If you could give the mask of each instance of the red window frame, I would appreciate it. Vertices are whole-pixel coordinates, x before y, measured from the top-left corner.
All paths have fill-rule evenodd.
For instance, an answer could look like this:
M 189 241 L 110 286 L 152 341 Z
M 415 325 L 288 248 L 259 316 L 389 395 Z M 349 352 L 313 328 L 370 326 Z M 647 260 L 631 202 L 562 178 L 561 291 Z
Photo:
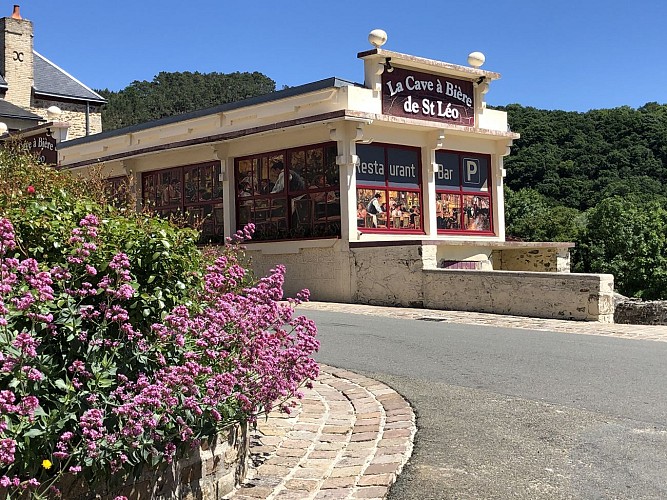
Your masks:
M 224 241 L 224 222 L 222 184 L 220 179 L 221 169 L 221 162 L 214 161 L 157 170 L 142 173 L 142 179 L 141 190 L 143 207 L 165 218 L 184 218 L 189 225 L 201 231 L 200 243 L 220 243 Z
M 236 158 L 234 168 L 236 209 L 236 227 L 240 229 L 251 222 L 255 225 L 254 241 L 292 240 L 341 237 L 340 182 L 339 167 L 336 163 L 337 147 L 333 141 Z M 273 166 L 280 163 L 284 166 L 283 172 Z M 282 177 L 283 190 L 278 189 Z
M 442 234 L 461 234 L 494 235 L 493 218 L 492 174 L 491 161 L 491 155 L 449 150 L 437 150 L 436 155 L 436 161 L 439 165 L 439 170 L 436 174 L 436 207 L 437 233 Z M 475 168 L 479 168 L 479 179 L 474 179 L 470 182 L 471 172 Z M 476 167 L 466 169 L 466 165 L 476 165 Z M 442 185 L 443 181 L 450 185 Z
M 369 145 L 357 145 L 357 153 L 361 159 L 357 167 L 356 198 L 357 212 L 357 230 L 363 233 L 424 234 L 423 215 L 423 200 L 421 154 L 421 149 L 417 147 L 380 143 L 373 143 Z M 414 162 L 411 166 L 416 169 L 416 182 L 402 183 L 390 180 L 391 174 L 390 154 L 400 156 L 401 152 L 405 153 L 408 157 L 414 155 Z M 367 211 L 368 204 L 376 194 L 380 194 L 386 210 L 384 217 L 380 214 L 374 216 Z M 375 172 L 372 176 L 376 179 L 363 178 L 362 175 L 368 168 Z M 392 203 L 394 208 L 399 205 L 405 208 L 392 215 Z M 373 166 L 366 167 L 365 162 L 372 161 Z M 382 162 L 378 161 L 377 155 L 383 156 Z M 382 163 L 382 175 L 378 167 Z M 377 149 L 384 149 L 382 155 Z M 364 157 L 366 152 L 370 153 L 368 157 Z

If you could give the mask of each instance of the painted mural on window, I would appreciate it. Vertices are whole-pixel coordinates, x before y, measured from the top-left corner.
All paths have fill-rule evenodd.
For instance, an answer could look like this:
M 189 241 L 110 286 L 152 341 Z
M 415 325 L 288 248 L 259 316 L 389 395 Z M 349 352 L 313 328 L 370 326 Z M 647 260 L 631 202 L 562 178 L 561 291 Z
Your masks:
M 420 149 L 399 146 L 367 145 L 357 145 L 357 153 L 360 160 L 356 168 L 357 191 L 356 195 L 357 211 L 357 227 L 366 231 L 388 231 L 423 232 L 422 208 Z
M 183 219 L 192 227 L 201 231 L 201 243 L 216 243 L 223 242 L 224 238 L 223 204 L 220 162 L 207 163 L 191 165 L 151 172 L 142 173 L 142 198 L 143 206 L 164 217 Z
M 258 241 L 331 237 L 340 237 L 341 232 L 339 168 L 336 162 L 336 147 L 333 143 L 292 149 L 237 159 L 235 165 L 237 220 L 237 229 L 250 222 L 256 224 L 253 240 Z
M 459 231 L 483 233 L 492 233 L 492 205 L 489 187 L 490 179 L 489 171 L 490 159 L 489 155 L 484 155 L 450 151 L 436 151 L 436 163 L 440 166 L 435 175 L 436 189 L 436 215 L 438 232 L 452 232 Z

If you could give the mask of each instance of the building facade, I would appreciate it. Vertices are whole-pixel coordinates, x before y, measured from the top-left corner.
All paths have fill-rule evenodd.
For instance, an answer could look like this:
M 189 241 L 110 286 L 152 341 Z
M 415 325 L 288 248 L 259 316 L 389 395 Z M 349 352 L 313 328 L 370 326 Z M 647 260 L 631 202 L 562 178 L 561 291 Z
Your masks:
M 2 48 L 0 59 L 0 122 L 5 123 L 7 131 L 12 132 L 29 129 L 54 121 L 68 125 L 66 138 L 74 138 L 102 132 L 101 107 L 105 99 L 42 55 L 35 51 L 33 45 L 34 36 L 33 23 L 22 17 L 18 6 L 14 6 L 14 11 L 11 16 L 0 18 L 0 44 Z
M 202 242 L 219 242 L 249 223 L 255 224 L 255 237 L 247 246 L 255 271 L 264 272 L 279 263 L 287 264 L 287 293 L 306 288 L 319 300 L 471 310 L 540 316 L 609 321 L 610 277 L 569 274 L 568 244 L 522 244 L 505 242 L 503 187 L 503 160 L 518 135 L 508 130 L 506 113 L 485 107 L 484 97 L 500 74 L 480 69 L 480 55 L 471 54 L 467 67 L 386 50 L 370 35 L 374 48 L 357 54 L 364 66 L 364 84 L 333 78 L 234 103 L 64 142 L 59 151 L 59 166 L 79 170 L 100 164 L 111 181 L 136 193 L 138 208 L 147 207 L 164 216 L 180 214 L 202 230 Z M 517 287 L 523 276 L 529 274 L 533 289 Z

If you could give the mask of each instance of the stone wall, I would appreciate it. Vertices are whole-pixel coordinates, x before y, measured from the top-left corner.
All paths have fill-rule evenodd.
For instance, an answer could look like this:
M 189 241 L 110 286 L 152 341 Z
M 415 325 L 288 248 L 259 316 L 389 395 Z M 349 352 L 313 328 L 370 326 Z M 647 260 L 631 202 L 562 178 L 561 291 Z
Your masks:
M 91 493 L 87 486 L 79 483 L 59 484 L 63 497 L 72 500 L 86 500 L 92 498 L 103 500 L 110 500 L 121 495 L 133 499 L 188 500 L 221 500 L 245 479 L 249 456 L 248 452 L 249 438 L 246 425 L 239 425 L 220 435 L 214 442 L 205 444 L 191 456 L 160 470 L 147 470 L 138 479 L 107 491 Z
M 502 271 L 463 271 L 437 269 L 424 271 L 424 304 L 425 308 L 465 311 L 472 311 L 533 317 L 606 322 L 613 322 L 614 309 L 613 298 L 613 275 L 601 275 L 566 273 L 562 274 Z
M 312 300 L 359 303 L 376 305 L 484 312 L 547 318 L 612 322 L 614 313 L 613 292 L 613 276 L 607 275 L 543 272 L 439 269 L 437 244 L 374 244 L 354 245 L 347 251 L 340 242 L 326 248 L 301 248 L 289 253 L 280 251 L 277 242 L 275 251 L 257 250 L 248 252 L 252 259 L 251 266 L 258 276 L 264 275 L 278 263 L 285 263 L 287 270 L 285 290 L 288 296 L 293 296 L 303 288 L 310 288 Z M 554 263 L 559 253 L 554 249 L 545 249 L 540 258 L 542 263 L 548 258 Z
M 614 317 L 614 323 L 652 325 L 667 325 L 667 301 L 645 301 L 629 299 L 630 300 L 620 301 L 616 306 Z
M 46 121 L 48 119 L 46 110 L 51 106 L 56 106 L 61 109 L 62 114 L 56 119 L 61 122 L 66 122 L 70 124 L 68 131 L 68 140 L 86 136 L 86 105 L 82 103 L 68 103 L 55 100 L 34 99 L 29 111 L 43 117 Z M 96 134 L 102 132 L 102 123 L 100 107 L 95 105 L 90 105 L 89 110 L 89 134 Z
M 563 248 L 551 247 L 549 248 L 527 248 L 505 249 L 495 249 L 492 253 L 491 259 L 495 270 L 519 271 L 544 272 L 554 272 L 565 273 L 570 271 L 570 254 L 568 248 Z
M 246 254 L 250 259 L 252 271 L 259 277 L 267 275 L 277 264 L 284 264 L 286 268 L 286 279 L 284 287 L 286 296 L 292 297 L 305 288 L 309 289 L 314 300 L 344 302 L 351 302 L 350 283 L 350 253 L 342 248 L 341 243 L 339 239 L 333 243 L 329 243 L 325 246 L 305 248 L 295 248 L 283 253 L 277 253 L 265 247 L 263 251 L 253 249 L 266 244 L 249 245 Z
M 33 31 L 33 25 L 31 21 L 24 19 L 16 19 L 8 17 L 0 18 L 0 43 L 4 50 L 2 61 L 1 73 L 9 86 L 3 100 L 25 109 L 29 107 L 34 83 Z
M 613 292 L 613 275 L 603 275 L 544 272 L 487 271 L 438 269 L 436 245 L 423 245 L 379 246 L 351 249 L 354 258 L 353 287 L 356 291 L 355 302 L 378 305 L 484 312 L 546 318 L 612 322 L 614 313 Z
M 421 245 L 407 245 L 403 246 L 375 246 L 363 248 L 355 248 L 351 250 L 353 257 L 353 282 L 355 293 L 353 302 L 376 305 L 412 307 L 423 307 L 423 294 L 422 290 L 423 278 L 422 273 L 423 265 Z

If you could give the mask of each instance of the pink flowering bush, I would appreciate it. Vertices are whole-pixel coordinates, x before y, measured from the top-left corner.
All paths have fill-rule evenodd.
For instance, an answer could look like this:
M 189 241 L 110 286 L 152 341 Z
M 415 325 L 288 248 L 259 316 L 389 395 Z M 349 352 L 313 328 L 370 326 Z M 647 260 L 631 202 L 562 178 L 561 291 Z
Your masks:
M 197 241 L 159 221 L 126 220 L 90 202 L 77 202 L 60 211 L 52 225 L 47 227 L 43 214 L 56 217 L 53 198 L 42 195 L 37 187 L 30 200 L 5 207 L 0 216 L 0 492 L 37 498 L 68 497 L 63 485 L 79 482 L 97 489 L 140 472 L 144 466 L 158 467 L 185 455 L 194 447 L 232 425 L 252 421 L 279 404 L 289 411 L 286 401 L 317 376 L 318 368 L 311 355 L 318 349 L 315 326 L 309 319 L 294 316 L 294 306 L 307 298 L 307 292 L 292 300 L 283 301 L 284 267 L 278 266 L 265 278 L 254 279 L 240 261 L 239 243 L 253 231 L 251 226 L 207 260 L 186 245 Z M 67 230 L 66 221 L 84 208 L 92 209 Z M 183 248 L 169 252 L 179 241 Z

